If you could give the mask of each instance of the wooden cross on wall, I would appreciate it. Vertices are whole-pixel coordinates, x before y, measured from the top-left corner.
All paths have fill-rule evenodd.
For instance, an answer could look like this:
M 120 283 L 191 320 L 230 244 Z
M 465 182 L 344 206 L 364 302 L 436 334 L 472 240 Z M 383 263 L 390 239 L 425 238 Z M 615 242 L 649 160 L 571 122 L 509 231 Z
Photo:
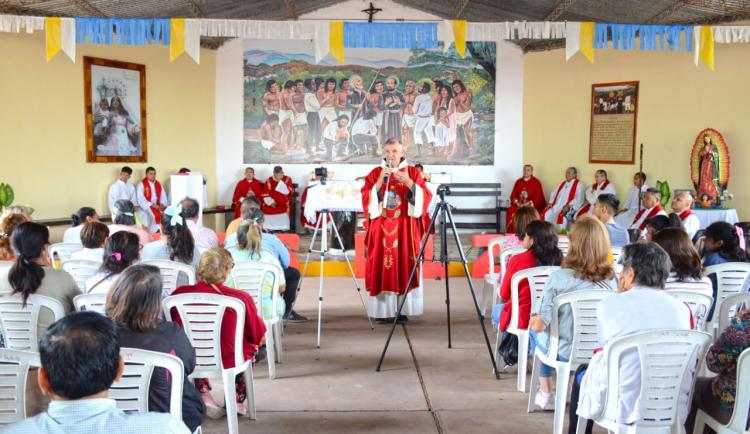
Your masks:
M 368 9 L 361 10 L 363 12 L 368 14 L 368 22 L 371 23 L 373 22 L 373 16 L 377 13 L 382 11 L 382 9 L 374 7 L 372 2 L 371 1 Z

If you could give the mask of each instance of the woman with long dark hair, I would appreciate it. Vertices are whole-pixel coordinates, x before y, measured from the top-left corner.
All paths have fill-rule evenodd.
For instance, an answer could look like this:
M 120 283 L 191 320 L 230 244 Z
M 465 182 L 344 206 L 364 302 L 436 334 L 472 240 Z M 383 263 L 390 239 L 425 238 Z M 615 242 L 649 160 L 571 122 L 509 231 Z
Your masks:
M 71 216 L 71 221 L 72 227 L 66 230 L 63 236 L 63 242 L 80 244 L 81 242 L 80 235 L 85 223 L 94 222 L 100 222 L 99 217 L 95 209 L 90 207 L 82 207 L 73 214 Z
M 74 311 L 73 298 L 81 292 L 72 277 L 65 271 L 51 268 L 47 248 L 49 244 L 49 231 L 46 226 L 32 222 L 25 222 L 16 227 L 13 233 L 11 242 L 16 258 L 5 279 L 0 279 L 0 292 L 10 292 L 21 295 L 24 305 L 31 295 L 36 294 L 51 297 L 61 302 L 65 313 Z M 39 314 L 38 327 L 38 337 L 42 335 L 54 320 L 51 312 L 43 308 Z
M 86 281 L 85 287 L 87 292 L 92 293 L 108 293 L 122 272 L 127 268 L 139 260 L 140 244 L 137 236 L 130 232 L 121 231 L 116 233 L 108 238 L 104 248 L 103 261 L 102 265 L 98 272 Z
M 141 255 L 142 260 L 159 259 L 166 259 L 190 265 L 197 269 L 200 258 L 200 253 L 196 247 L 193 236 L 189 229 L 181 207 L 170 207 L 162 213 L 160 226 L 161 230 L 161 239 L 150 243 L 144 246 Z
M 670 258 L 672 265 L 670 274 L 665 283 L 665 290 L 680 290 L 697 291 L 710 296 L 712 295 L 712 284 L 710 279 L 703 274 L 700 257 L 686 232 L 681 228 L 666 228 L 654 235 L 653 240 L 666 251 Z

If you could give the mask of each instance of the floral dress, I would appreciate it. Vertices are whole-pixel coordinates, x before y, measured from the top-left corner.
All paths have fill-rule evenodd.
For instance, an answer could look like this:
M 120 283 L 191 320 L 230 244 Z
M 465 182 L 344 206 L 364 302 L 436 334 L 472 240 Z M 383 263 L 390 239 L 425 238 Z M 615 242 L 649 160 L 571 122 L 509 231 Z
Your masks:
M 750 347 L 750 310 L 741 310 L 719 337 L 709 350 L 706 357 L 707 368 L 718 374 L 712 381 L 711 388 L 712 395 L 719 401 L 722 408 L 730 412 L 733 411 L 736 390 L 737 372 L 737 362 L 740 355 L 746 348 Z

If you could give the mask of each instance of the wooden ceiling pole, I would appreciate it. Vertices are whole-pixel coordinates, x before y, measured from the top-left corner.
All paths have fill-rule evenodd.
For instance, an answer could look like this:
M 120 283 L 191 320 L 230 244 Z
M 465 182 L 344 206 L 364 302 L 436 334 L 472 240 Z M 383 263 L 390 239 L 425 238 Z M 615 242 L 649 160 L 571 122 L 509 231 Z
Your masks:
M 298 17 L 295 10 L 295 4 L 294 0 L 284 0 L 285 5 L 287 9 L 288 15 L 287 13 L 287 18 L 291 20 L 297 20 Z
M 74 4 L 88 13 L 92 17 L 105 17 L 108 16 L 99 9 L 86 0 L 74 0 Z
M 454 12 L 454 19 L 459 19 L 470 0 L 458 0 Z
M 542 21 L 557 21 L 561 17 L 575 4 L 577 0 L 561 0 L 552 11 L 545 16 Z M 532 41 L 527 41 L 520 45 L 524 52 L 528 52 L 530 47 L 532 46 Z M 551 42 L 549 41 L 543 41 L 546 42 Z M 533 44 L 536 46 L 536 43 Z

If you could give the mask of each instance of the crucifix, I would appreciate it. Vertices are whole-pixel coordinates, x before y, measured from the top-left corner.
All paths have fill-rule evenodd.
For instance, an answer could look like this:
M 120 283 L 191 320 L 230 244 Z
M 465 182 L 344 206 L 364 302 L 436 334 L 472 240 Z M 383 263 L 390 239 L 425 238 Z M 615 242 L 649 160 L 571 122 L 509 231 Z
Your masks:
M 373 21 L 373 16 L 377 13 L 381 11 L 382 11 L 382 9 L 374 7 L 372 2 L 371 1 L 368 9 L 361 10 L 363 12 L 368 14 L 368 23 L 372 23 Z

